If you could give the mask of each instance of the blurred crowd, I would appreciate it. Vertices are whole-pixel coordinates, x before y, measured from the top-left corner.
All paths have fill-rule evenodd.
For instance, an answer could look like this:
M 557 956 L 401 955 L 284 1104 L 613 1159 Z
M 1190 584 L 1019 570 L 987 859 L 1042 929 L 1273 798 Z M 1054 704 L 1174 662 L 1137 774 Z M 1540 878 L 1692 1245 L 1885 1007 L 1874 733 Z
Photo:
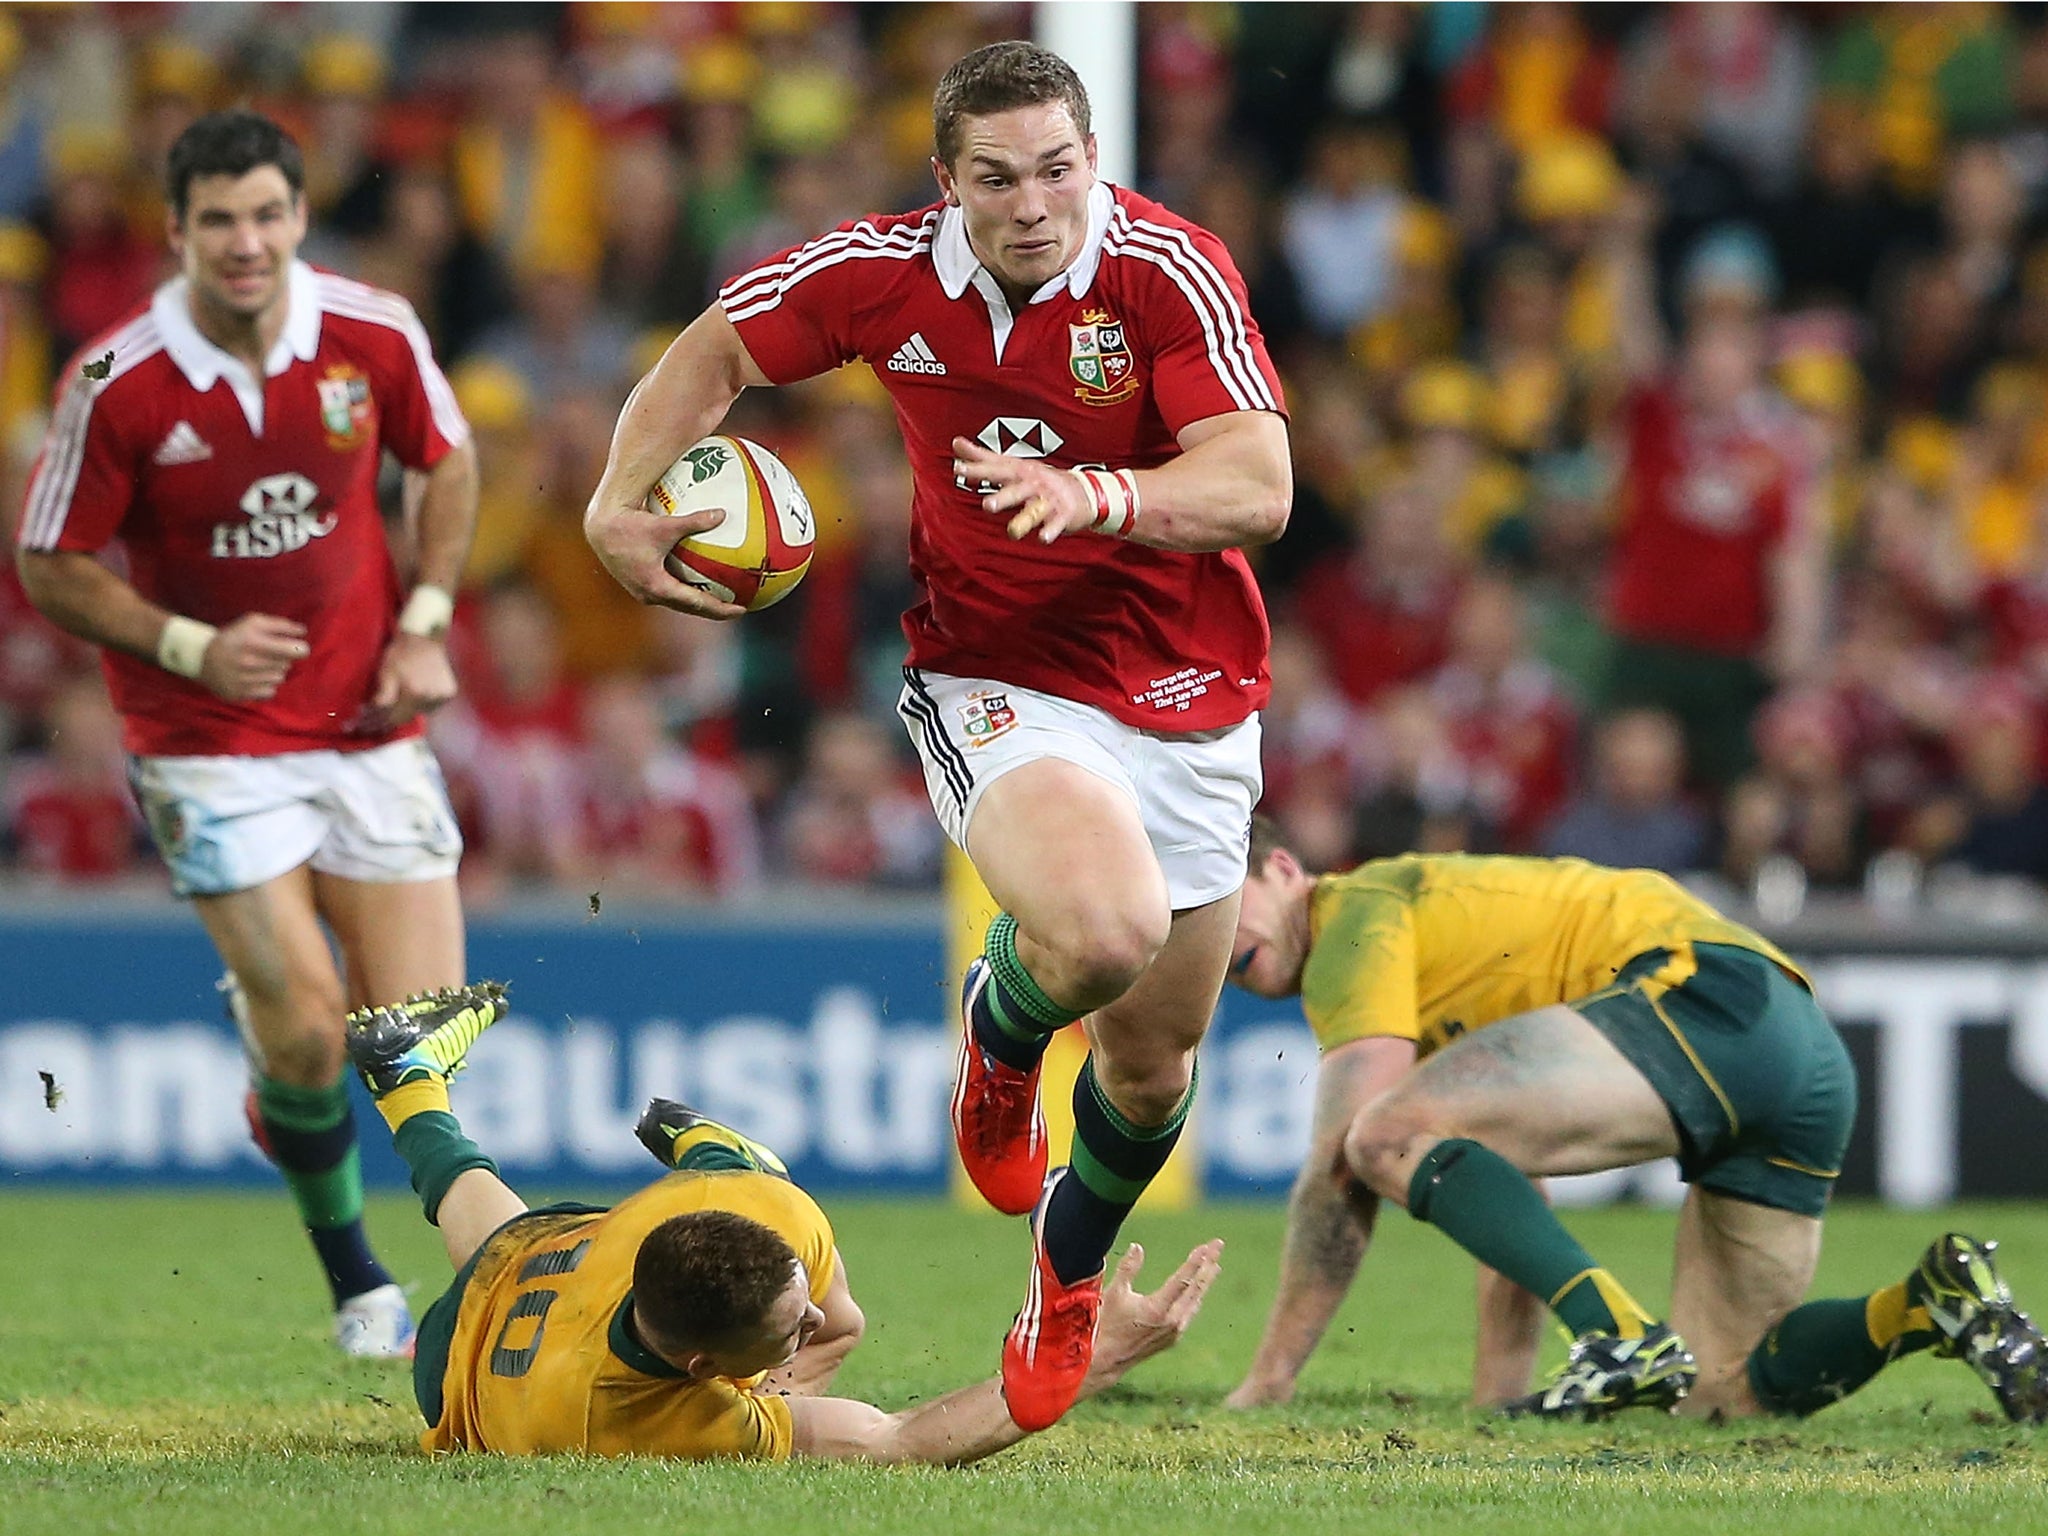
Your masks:
M 1313 865 L 1412 848 L 1556 852 L 1710 876 L 1785 912 L 1809 890 L 1859 893 L 1892 910 L 1944 891 L 2028 906 L 2048 867 L 2048 23 L 2035 8 L 1985 5 L 1159 5 L 1140 6 L 1138 186 L 1226 239 L 1288 387 L 1298 483 L 1290 532 L 1256 558 L 1275 623 L 1266 806 Z M 638 609 L 583 546 L 579 517 L 625 391 L 727 274 L 854 215 L 929 202 L 930 88 L 948 62 L 981 42 L 1030 32 L 1027 5 L 42 5 L 0 11 L 0 487 L 12 512 L 45 417 L 52 365 L 162 279 L 160 157 L 193 114 L 248 100 L 300 131 L 315 222 L 307 258 L 400 291 L 420 310 L 477 434 L 485 479 L 481 523 L 454 641 L 466 695 L 433 725 L 471 845 L 464 878 L 479 898 L 541 881 L 638 894 L 730 896 L 765 882 L 916 889 L 937 883 L 941 842 L 894 716 L 906 589 L 908 478 L 887 400 L 865 367 L 743 399 L 732 426 L 783 453 L 819 511 L 819 557 L 793 600 L 728 627 Z M 82 882 L 147 871 L 104 698 L 82 652 L 38 622 L 0 578 L 0 836 L 15 871 Z

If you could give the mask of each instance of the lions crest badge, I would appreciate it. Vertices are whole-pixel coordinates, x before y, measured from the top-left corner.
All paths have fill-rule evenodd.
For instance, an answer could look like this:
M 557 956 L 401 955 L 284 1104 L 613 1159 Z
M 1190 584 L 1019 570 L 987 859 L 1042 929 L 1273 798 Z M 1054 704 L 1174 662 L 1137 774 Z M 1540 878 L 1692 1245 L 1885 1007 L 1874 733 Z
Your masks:
M 1004 691 L 975 690 L 960 707 L 964 734 L 970 749 L 983 747 L 1012 728 L 1017 722 L 1017 714 Z
M 1127 399 L 1141 387 L 1127 342 L 1125 323 L 1099 308 L 1084 309 L 1081 324 L 1070 324 L 1070 371 L 1078 386 L 1074 394 L 1082 403 L 1097 406 L 1115 405 Z
M 348 365 L 333 365 L 316 383 L 321 420 L 330 447 L 340 452 L 359 446 L 370 432 L 374 417 L 374 405 L 368 377 Z

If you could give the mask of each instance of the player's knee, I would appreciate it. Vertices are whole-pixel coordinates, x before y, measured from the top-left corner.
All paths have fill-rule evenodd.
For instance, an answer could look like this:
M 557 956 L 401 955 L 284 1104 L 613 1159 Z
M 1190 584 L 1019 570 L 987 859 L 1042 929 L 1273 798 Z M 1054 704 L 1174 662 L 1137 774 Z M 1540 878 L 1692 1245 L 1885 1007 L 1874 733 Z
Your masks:
M 1116 1060 L 1105 1048 L 1097 1048 L 1094 1061 L 1097 1080 L 1120 1113 L 1139 1126 L 1163 1126 L 1184 1103 L 1192 1082 L 1191 1057 L 1174 1055 L 1133 1063 Z
M 300 1086 L 317 1087 L 333 1082 L 345 1068 L 343 1021 L 346 1006 L 338 988 L 318 978 L 309 978 L 280 995 L 251 992 L 247 998 L 247 1022 L 267 1077 Z
M 1345 1137 L 1343 1148 L 1344 1162 L 1353 1177 L 1384 1198 L 1402 1202 L 1406 1200 L 1408 1180 L 1413 1171 L 1415 1142 L 1422 1133 L 1415 1117 L 1396 1106 L 1383 1107 L 1384 1101 L 1368 1106 L 1355 1117 Z
M 1073 995 L 1068 1001 L 1077 1006 L 1099 1007 L 1123 995 L 1142 975 L 1165 944 L 1170 925 L 1170 914 L 1153 915 L 1141 912 L 1089 913 L 1048 941 Z

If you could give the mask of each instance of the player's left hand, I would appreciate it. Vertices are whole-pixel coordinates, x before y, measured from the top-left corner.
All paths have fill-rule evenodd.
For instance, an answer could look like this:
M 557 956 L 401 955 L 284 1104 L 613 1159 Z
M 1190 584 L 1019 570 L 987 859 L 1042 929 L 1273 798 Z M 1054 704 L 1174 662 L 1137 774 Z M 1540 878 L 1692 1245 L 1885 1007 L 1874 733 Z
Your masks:
M 1065 534 L 1089 529 L 1098 517 L 1091 495 L 1079 479 L 1040 460 L 1001 455 L 965 437 L 952 439 L 954 478 L 970 488 L 985 488 L 980 500 L 984 512 L 1008 516 L 1007 534 L 1013 541 L 1035 536 L 1042 544 L 1051 544 Z
M 459 690 L 443 641 L 402 632 L 395 634 L 383 654 L 370 704 L 354 727 L 360 733 L 377 733 L 400 726 L 453 700 Z
M 1086 1397 L 1118 1381 L 1132 1366 L 1176 1344 L 1192 1322 L 1219 1271 L 1223 1240 L 1213 1239 L 1198 1246 L 1159 1289 L 1148 1294 L 1137 1292 L 1134 1283 L 1145 1257 L 1141 1245 L 1130 1244 L 1104 1289 L 1094 1357 L 1082 1392 Z

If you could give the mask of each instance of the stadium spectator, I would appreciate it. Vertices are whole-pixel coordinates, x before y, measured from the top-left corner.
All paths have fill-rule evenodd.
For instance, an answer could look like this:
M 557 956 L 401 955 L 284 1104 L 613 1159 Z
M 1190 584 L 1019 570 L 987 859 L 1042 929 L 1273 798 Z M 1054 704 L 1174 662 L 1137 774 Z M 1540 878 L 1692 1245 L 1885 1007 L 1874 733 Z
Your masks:
M 21 755 L 4 779 L 6 839 L 23 874 L 66 882 L 102 882 L 134 874 L 145 867 L 143 828 L 127 785 L 120 724 L 97 674 L 80 672 L 54 694 L 44 718 L 47 743 L 41 753 Z
M 596 232 L 602 228 L 600 143 L 588 115 L 574 95 L 556 82 L 553 44 L 545 34 L 517 27 L 473 40 L 463 57 L 468 94 L 452 148 L 456 193 L 465 226 L 476 233 L 510 269 L 577 261 L 588 275 L 597 262 Z
M 432 721 L 432 734 L 469 847 L 463 877 L 485 895 L 509 882 L 573 878 L 577 754 L 584 739 L 583 694 L 563 668 L 554 611 L 534 587 L 514 583 L 487 593 L 474 634 L 459 630 L 450 638 L 464 695 Z
M 1994 679 L 1976 688 L 1956 714 L 1952 735 L 1957 771 L 1955 784 L 1922 806 L 1907 829 L 1907 845 L 1929 865 L 1952 864 L 1979 876 L 2020 876 L 2037 883 L 2048 879 L 2048 785 L 2044 785 L 2041 768 L 2039 706 L 2008 680 Z
M 1423 678 L 1447 656 L 1450 619 L 1459 588 L 1460 572 L 1431 490 L 1416 475 L 1398 474 L 1383 479 L 1365 505 L 1354 499 L 1349 509 L 1362 515 L 1363 528 L 1349 553 L 1306 572 L 1295 591 L 1291 614 L 1318 643 L 1331 675 L 1349 699 L 1370 705 L 1386 689 Z
M 1473 801 L 1505 852 L 1530 852 L 1562 806 L 1572 784 L 1577 715 L 1556 674 L 1526 648 L 1524 602 L 1513 582 L 1492 573 L 1468 580 L 1452 618 L 1450 657 L 1429 681 L 1429 696 L 1451 746 L 1470 774 Z
M 1647 868 L 1676 873 L 1702 868 L 1709 840 L 1705 817 L 1683 797 L 1685 767 L 1683 735 L 1677 721 L 1666 712 L 1636 707 L 1607 716 L 1594 726 L 1589 787 L 1570 803 L 1545 834 L 1543 852 L 1556 855 L 1570 855 L 1621 868 Z
M 728 898 L 748 893 L 762 874 L 759 834 L 743 781 L 733 771 L 678 746 L 665 735 L 657 693 L 641 678 L 617 674 L 591 686 L 581 711 L 587 741 L 579 766 L 573 860 L 581 866 L 581 880 L 610 895 Z
M 1853 723 L 1844 705 L 1832 694 L 1818 689 L 1780 693 L 1760 712 L 1755 725 L 1760 761 L 1755 769 L 1729 790 L 1719 870 L 1743 889 L 1750 889 L 1764 860 L 1783 853 L 1798 861 L 1810 887 L 1843 890 L 1859 886 L 1870 849 L 1867 821 L 1848 758 L 1854 743 Z
M 888 729 L 870 716 L 832 711 L 815 719 L 806 744 L 803 767 L 779 820 L 778 839 L 783 870 L 802 882 L 836 886 L 907 887 L 929 884 L 936 876 L 942 843 L 922 790 L 902 765 Z
M 1687 259 L 1685 331 L 1674 369 L 1664 371 L 1661 330 L 1651 305 L 1647 252 L 1636 242 L 1625 251 L 1627 360 L 1635 385 L 1624 409 L 1619 521 L 1612 562 L 1609 617 L 1618 638 L 1606 698 L 1609 707 L 1647 705 L 1671 710 L 1684 726 L 1689 769 L 1705 787 L 1724 787 L 1748 764 L 1747 725 L 1775 678 L 1789 680 L 1808 673 L 1818 658 L 1826 580 L 1826 538 L 1791 414 L 1767 388 L 1762 322 L 1772 283 L 1766 254 L 1751 233 L 1730 229 L 1711 236 Z
M 1359 773 L 1360 723 L 1355 710 L 1333 686 L 1315 643 L 1299 626 L 1285 621 L 1274 624 L 1269 659 L 1271 694 L 1262 715 L 1263 811 L 1288 832 L 1290 842 L 1312 869 L 1335 868 L 1348 857 L 1355 830 L 1352 824 L 1354 782 Z
M 1402 204 L 1394 163 L 1397 152 L 1386 134 L 1362 123 L 1340 121 L 1321 132 L 1311 152 L 1307 182 L 1286 198 L 1281 218 L 1281 242 L 1309 324 L 1324 337 L 1337 338 L 1377 315 L 1390 296 L 1387 281 Z

